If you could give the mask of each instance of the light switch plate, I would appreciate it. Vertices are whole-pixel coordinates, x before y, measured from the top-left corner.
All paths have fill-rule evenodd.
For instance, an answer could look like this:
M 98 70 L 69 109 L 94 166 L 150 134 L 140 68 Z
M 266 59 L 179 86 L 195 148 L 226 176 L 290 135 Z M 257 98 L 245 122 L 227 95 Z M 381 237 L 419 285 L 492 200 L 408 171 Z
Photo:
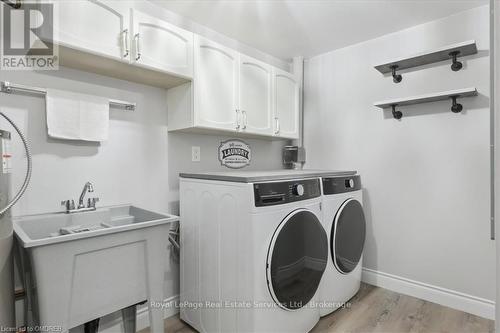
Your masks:
M 198 146 L 192 146 L 192 162 L 199 162 L 201 159 L 201 148 Z

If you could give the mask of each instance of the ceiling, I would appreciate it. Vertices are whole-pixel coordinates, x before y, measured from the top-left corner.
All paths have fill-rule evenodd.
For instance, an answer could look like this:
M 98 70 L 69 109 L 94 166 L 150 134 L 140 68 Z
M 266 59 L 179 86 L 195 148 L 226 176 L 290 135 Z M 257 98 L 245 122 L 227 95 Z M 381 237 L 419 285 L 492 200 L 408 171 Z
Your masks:
M 303 56 L 308 57 L 361 42 L 475 7 L 488 4 L 486 0 L 362 0 L 239 0 L 151 0 L 164 8 L 188 18 L 195 22 L 278 58 L 288 59 L 294 56 Z

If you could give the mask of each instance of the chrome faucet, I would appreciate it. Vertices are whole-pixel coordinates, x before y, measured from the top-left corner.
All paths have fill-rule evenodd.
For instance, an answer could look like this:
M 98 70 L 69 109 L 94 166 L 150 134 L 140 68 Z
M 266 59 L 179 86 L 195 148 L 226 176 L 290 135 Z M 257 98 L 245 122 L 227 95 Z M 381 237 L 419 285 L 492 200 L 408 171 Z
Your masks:
M 93 186 L 92 183 L 88 182 L 86 182 L 81 193 L 79 200 L 78 209 L 85 208 L 84 202 L 84 198 L 87 192 L 91 193 L 94 192 Z
M 92 183 L 86 182 L 82 191 L 79 198 L 79 202 L 76 208 L 74 200 L 65 200 L 60 203 L 65 207 L 66 213 L 74 213 L 88 211 L 96 210 L 96 203 L 100 199 L 96 197 L 92 198 L 88 198 L 87 205 L 85 207 L 84 201 L 85 195 L 88 193 L 94 192 L 94 189 Z

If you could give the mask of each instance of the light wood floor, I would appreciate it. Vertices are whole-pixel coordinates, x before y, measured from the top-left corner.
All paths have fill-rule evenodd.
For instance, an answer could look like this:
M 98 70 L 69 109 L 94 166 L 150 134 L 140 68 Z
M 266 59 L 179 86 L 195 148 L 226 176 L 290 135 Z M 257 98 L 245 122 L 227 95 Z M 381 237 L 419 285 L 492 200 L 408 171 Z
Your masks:
M 336 311 L 328 316 L 323 317 L 311 332 L 360 333 L 370 332 L 391 333 L 419 332 L 424 333 L 475 333 L 494 332 L 494 322 L 490 320 L 419 299 L 369 285 L 363 284 L 357 295 L 349 302 L 350 306 Z M 165 333 L 186 333 L 197 332 L 181 321 L 178 316 L 166 319 L 165 324 Z M 149 333 L 148 328 L 140 333 Z

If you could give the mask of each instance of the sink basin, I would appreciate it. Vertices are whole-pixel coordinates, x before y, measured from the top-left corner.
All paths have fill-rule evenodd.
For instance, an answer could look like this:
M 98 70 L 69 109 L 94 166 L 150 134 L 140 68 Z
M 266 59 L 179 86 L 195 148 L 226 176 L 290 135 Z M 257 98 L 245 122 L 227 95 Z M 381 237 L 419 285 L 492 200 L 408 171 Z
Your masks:
M 155 226 L 156 225 L 178 221 L 178 217 L 173 215 L 160 214 L 129 205 L 117 206 L 100 208 L 94 211 L 70 214 L 62 213 L 53 213 L 25 216 L 14 218 L 14 227 L 15 233 L 24 248 L 51 244 L 119 232 Z M 69 227 L 74 226 L 88 227 L 91 229 L 97 228 L 99 229 L 66 235 L 60 235 L 60 229 Z
M 72 328 L 108 314 L 148 300 L 151 332 L 163 332 L 163 311 L 161 307 L 151 305 L 163 303 L 163 276 L 170 223 L 180 220 L 177 216 L 157 213 L 129 205 L 100 208 L 94 211 L 69 214 L 55 213 L 17 217 L 13 219 L 15 233 L 20 251 L 28 300 L 33 310 L 31 326 L 55 326 L 58 331 L 65 332 Z M 65 234 L 64 230 L 75 230 L 80 232 Z

